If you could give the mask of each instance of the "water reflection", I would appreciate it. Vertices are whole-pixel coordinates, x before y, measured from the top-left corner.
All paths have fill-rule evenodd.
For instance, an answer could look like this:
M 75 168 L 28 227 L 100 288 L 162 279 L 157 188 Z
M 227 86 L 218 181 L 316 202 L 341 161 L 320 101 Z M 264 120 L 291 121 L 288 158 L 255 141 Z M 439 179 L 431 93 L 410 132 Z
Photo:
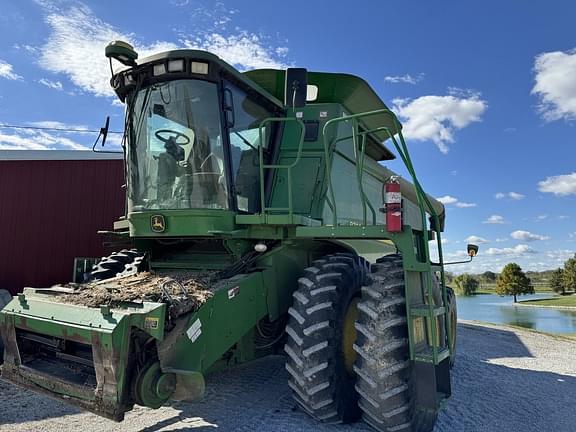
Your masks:
M 576 333 L 576 311 L 550 308 L 542 308 L 514 305 L 512 297 L 502 297 L 495 295 L 479 295 L 468 297 L 457 296 L 458 314 L 460 319 L 475 320 L 500 324 L 511 324 L 533 329 L 552 333 L 565 334 Z M 518 300 L 550 298 L 549 294 L 536 294 L 528 296 L 521 296 Z

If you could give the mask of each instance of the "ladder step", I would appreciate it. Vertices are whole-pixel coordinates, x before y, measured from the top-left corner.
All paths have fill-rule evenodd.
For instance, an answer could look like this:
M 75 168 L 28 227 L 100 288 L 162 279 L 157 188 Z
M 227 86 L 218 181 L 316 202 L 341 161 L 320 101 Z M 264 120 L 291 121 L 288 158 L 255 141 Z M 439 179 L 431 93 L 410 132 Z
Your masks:
M 413 360 L 428 363 L 434 363 L 434 358 L 433 351 L 432 347 L 428 347 L 421 350 L 416 351 L 414 358 Z M 438 349 L 438 355 L 436 365 L 442 361 L 450 356 L 450 352 L 448 348 L 444 347 Z
M 445 314 L 446 310 L 444 306 L 434 306 L 430 307 L 430 305 L 424 304 L 414 304 L 410 306 L 410 315 L 413 317 L 431 317 L 429 316 L 436 317 Z

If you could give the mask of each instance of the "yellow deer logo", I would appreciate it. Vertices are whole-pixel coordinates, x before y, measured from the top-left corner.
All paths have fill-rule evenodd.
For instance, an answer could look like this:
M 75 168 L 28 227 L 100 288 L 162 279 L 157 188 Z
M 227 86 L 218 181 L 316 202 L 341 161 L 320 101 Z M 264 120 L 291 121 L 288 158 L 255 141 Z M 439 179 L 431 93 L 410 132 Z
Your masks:
M 161 215 L 155 215 L 151 217 L 151 227 L 152 231 L 157 232 L 164 232 L 166 227 L 164 217 Z

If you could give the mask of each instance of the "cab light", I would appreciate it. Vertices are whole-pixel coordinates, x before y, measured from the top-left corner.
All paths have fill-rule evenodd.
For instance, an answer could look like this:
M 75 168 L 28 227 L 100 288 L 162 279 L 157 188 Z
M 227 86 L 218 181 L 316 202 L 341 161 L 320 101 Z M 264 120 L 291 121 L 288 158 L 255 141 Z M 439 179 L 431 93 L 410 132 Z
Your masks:
M 157 64 L 153 66 L 153 74 L 154 76 L 158 76 L 166 73 L 166 67 L 164 63 L 160 64 Z
M 183 72 L 184 70 L 184 62 L 183 58 L 178 60 L 170 60 L 168 63 L 168 72 Z
M 191 71 L 192 73 L 201 74 L 208 74 L 208 63 L 198 62 L 194 62 L 194 60 L 191 64 Z

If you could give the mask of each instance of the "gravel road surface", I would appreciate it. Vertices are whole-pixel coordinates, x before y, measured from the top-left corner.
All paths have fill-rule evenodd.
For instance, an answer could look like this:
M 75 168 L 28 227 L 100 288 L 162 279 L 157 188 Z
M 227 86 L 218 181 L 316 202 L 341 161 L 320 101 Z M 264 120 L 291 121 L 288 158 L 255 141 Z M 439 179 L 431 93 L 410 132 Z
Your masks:
M 434 432 L 528 432 L 537 431 L 576 432 L 576 341 L 505 327 L 461 321 L 458 328 L 458 352 L 456 365 L 453 371 L 453 396 L 439 418 Z M 372 430 L 361 422 L 350 425 L 323 425 L 317 423 L 295 408 L 289 391 L 283 358 L 278 356 L 259 360 L 230 371 L 214 374 L 207 379 L 207 393 L 203 402 L 192 404 L 180 403 L 174 406 L 153 410 L 138 408 L 127 414 L 124 423 L 115 423 L 65 405 L 57 401 L 19 389 L 0 380 L 0 432 L 30 431 L 63 432 L 142 431 L 146 432 L 167 431 L 278 431 L 367 432 Z

